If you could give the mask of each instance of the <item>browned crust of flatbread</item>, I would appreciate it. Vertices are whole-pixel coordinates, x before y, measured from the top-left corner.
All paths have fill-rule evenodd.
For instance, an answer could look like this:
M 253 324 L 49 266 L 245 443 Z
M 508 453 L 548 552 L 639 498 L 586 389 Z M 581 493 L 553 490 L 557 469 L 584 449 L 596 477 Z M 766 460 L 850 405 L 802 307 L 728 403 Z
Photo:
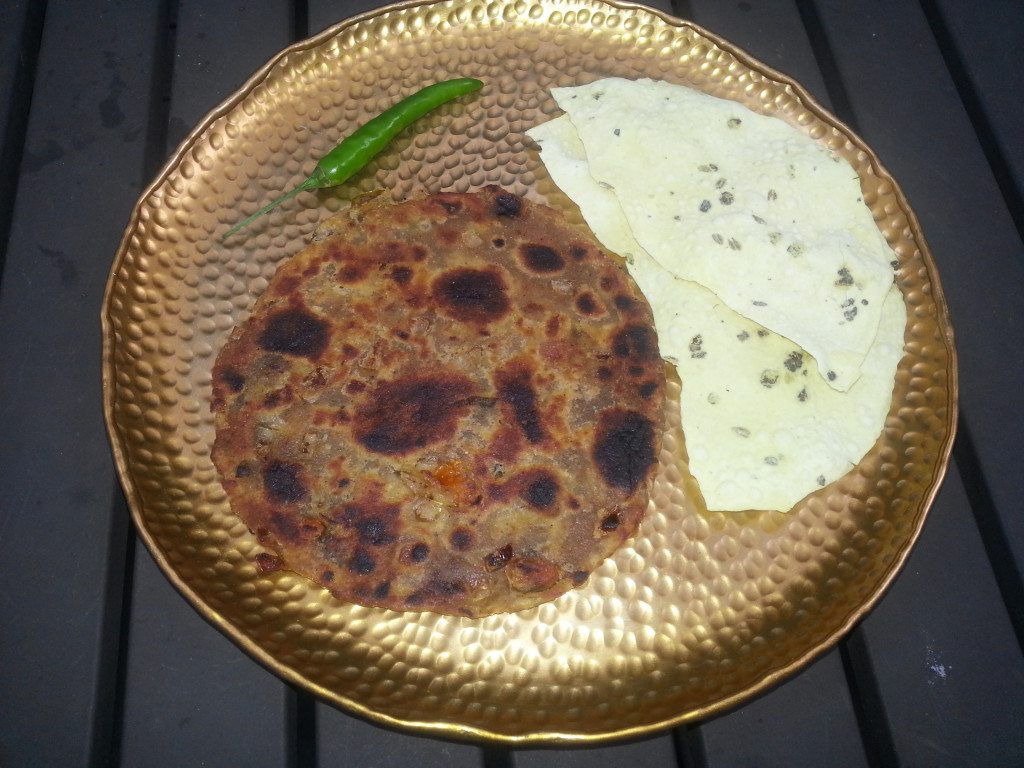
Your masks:
M 287 567 L 322 584 L 340 599 L 365 605 L 475 616 L 524 609 L 549 600 L 583 582 L 636 528 L 646 508 L 659 445 L 665 380 L 650 308 L 623 268 L 587 233 L 569 225 L 553 210 L 494 187 L 472 194 L 439 194 L 398 204 L 369 203 L 330 219 L 311 246 L 282 264 L 246 322 L 237 327 L 218 357 L 213 371 L 213 407 L 218 431 L 212 455 L 234 511 L 276 555 L 263 554 L 258 563 L 265 568 Z

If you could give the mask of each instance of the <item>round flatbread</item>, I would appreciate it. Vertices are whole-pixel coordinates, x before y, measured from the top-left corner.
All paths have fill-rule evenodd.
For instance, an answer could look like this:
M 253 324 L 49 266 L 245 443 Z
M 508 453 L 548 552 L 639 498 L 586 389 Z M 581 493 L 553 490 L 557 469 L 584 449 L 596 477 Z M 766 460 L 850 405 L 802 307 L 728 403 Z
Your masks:
M 618 261 L 605 253 L 591 234 L 571 226 L 557 212 L 494 187 L 472 194 L 439 194 L 398 204 L 369 203 L 327 221 L 313 244 L 281 266 L 247 321 L 235 329 L 213 368 L 213 405 L 218 430 L 212 455 L 234 510 L 275 555 L 261 555 L 262 568 L 289 568 L 320 583 L 342 600 L 387 608 L 479 616 L 527 608 L 552 599 L 584 581 L 636 528 L 646 508 L 660 442 L 665 377 L 649 305 Z

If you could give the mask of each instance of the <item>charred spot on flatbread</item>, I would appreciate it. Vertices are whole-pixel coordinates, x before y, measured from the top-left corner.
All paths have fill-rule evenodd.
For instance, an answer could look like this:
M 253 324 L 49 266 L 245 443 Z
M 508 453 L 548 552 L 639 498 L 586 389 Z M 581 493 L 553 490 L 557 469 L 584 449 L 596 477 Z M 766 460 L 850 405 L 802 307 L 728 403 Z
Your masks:
M 528 243 L 520 246 L 520 256 L 525 267 L 532 272 L 543 274 L 557 273 L 565 268 L 565 260 L 555 249 L 547 245 L 534 243 Z
M 301 501 L 308 497 L 308 491 L 305 484 L 300 476 L 302 471 L 301 466 L 295 463 L 274 460 L 268 463 L 262 471 L 263 486 L 268 497 L 272 502 L 288 504 Z
M 307 310 L 299 307 L 289 307 L 269 315 L 265 326 L 259 336 L 259 346 L 267 351 L 312 358 L 319 357 L 327 343 L 328 331 L 327 323 Z
M 366 406 L 357 411 L 354 427 L 355 437 L 368 451 L 399 456 L 452 437 L 459 419 L 467 409 L 474 386 L 470 379 L 454 373 L 409 376 L 398 380 L 381 382 L 373 391 Z
M 505 281 L 498 269 L 491 267 L 480 269 L 461 268 L 452 270 L 441 275 L 434 283 L 434 295 L 444 312 L 454 319 L 470 322 L 488 323 L 502 318 L 509 310 L 509 302 L 506 293 Z
M 651 420 L 639 412 L 620 409 L 604 411 L 600 416 L 594 442 L 593 457 L 601 476 L 608 485 L 630 492 L 634 491 L 647 477 L 656 460 L 657 433 Z

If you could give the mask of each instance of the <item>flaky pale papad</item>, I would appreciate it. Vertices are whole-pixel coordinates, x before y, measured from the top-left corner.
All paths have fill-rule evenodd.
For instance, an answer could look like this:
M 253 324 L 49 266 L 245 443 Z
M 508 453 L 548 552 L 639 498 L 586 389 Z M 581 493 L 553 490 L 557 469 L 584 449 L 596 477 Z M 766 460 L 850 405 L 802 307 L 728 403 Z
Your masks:
M 857 381 L 881 320 L 883 301 L 893 284 L 892 254 L 862 199 L 858 175 L 848 163 L 780 119 L 758 114 L 738 103 L 662 81 L 610 78 L 579 87 L 551 90 L 559 106 L 568 113 L 585 148 L 591 175 L 617 198 L 633 236 L 661 266 L 678 277 L 702 284 L 738 313 L 787 338 L 814 357 L 829 386 L 845 392 Z
M 630 260 L 629 270 L 652 306 L 662 354 L 676 365 L 682 383 L 680 409 L 690 468 L 710 510 L 733 511 L 752 509 L 789 510 L 803 497 L 846 474 L 876 442 L 890 407 L 896 367 L 902 356 L 906 311 L 899 291 L 894 285 L 884 298 L 878 332 L 863 363 L 860 377 L 848 392 L 836 391 L 823 378 L 814 359 L 789 339 L 772 332 L 733 311 L 706 287 L 681 279 L 664 269 L 634 238 L 613 192 L 591 177 L 588 156 L 568 116 L 561 116 L 529 131 L 554 182 L 577 205 L 601 243 Z

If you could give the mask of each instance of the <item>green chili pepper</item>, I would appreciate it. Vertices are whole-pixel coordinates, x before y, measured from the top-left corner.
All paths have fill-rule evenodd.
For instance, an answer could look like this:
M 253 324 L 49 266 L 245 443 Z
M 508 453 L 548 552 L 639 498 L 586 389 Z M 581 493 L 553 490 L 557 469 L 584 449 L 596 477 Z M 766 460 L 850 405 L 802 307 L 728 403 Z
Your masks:
M 425 114 L 454 99 L 480 89 L 484 83 L 474 78 L 462 78 L 435 83 L 411 95 L 358 128 L 319 161 L 314 171 L 305 181 L 268 204 L 230 229 L 218 239 L 222 242 L 264 214 L 303 191 L 340 185 L 349 179 L 385 148 L 396 135 Z

